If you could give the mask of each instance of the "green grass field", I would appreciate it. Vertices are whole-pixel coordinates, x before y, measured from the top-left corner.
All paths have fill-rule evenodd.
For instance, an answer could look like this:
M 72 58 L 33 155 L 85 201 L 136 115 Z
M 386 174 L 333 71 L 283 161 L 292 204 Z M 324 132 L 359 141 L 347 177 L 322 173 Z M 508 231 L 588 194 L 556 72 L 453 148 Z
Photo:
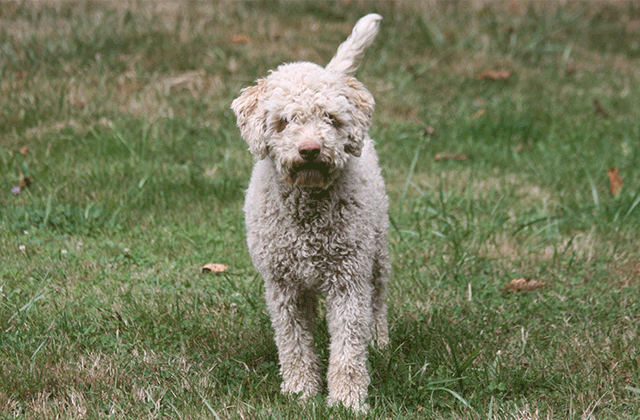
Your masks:
M 52 419 L 103 418 L 246 419 L 361 418 L 340 408 L 326 408 L 323 395 L 304 404 L 280 395 L 277 353 L 259 279 L 246 250 L 241 206 L 253 162 L 228 106 L 240 90 L 284 61 L 305 60 L 326 64 L 361 15 L 375 11 L 384 16 L 380 33 L 357 74 L 377 99 L 377 107 L 372 128 L 392 204 L 390 242 L 393 270 L 389 293 L 391 346 L 382 352 L 371 349 L 370 419 L 640 419 L 640 7 L 639 3 L 482 3 L 453 1 L 424 3 L 347 1 L 215 2 L 0 2 L 0 418 Z M 546 284 L 533 291 L 512 291 L 504 286 L 522 277 Z M 320 322 L 317 343 L 325 367 L 328 359 L 326 323 Z M 210 262 L 229 265 L 225 274 L 202 274 L 199 267 Z M 613 195 L 607 171 L 615 167 L 624 185 Z M 436 159 L 444 154 L 465 155 L 466 160 Z

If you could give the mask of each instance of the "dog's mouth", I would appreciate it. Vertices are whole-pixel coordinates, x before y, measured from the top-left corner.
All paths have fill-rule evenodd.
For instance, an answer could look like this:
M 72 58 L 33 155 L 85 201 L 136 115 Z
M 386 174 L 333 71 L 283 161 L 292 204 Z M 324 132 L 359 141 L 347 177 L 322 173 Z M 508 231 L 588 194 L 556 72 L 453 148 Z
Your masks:
M 329 164 L 322 162 L 305 162 L 294 165 L 289 172 L 288 181 L 293 185 L 299 187 L 320 187 L 325 188 L 328 184 L 331 168 Z

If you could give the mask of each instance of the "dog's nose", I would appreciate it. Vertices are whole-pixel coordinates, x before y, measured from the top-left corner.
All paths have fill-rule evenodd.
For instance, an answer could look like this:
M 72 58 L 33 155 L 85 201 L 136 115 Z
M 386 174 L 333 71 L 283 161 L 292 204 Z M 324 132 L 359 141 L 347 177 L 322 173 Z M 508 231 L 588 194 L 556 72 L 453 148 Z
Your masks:
M 308 141 L 299 145 L 298 150 L 299 153 L 302 158 L 307 161 L 312 161 L 319 155 L 321 150 L 321 146 L 318 142 L 314 141 Z

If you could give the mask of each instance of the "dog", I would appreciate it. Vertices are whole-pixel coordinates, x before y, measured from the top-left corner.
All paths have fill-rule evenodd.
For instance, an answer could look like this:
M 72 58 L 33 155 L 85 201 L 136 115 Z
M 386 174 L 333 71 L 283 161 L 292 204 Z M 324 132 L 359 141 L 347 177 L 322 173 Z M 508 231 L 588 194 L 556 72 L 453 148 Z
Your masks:
M 278 349 L 283 393 L 311 397 L 322 391 L 321 365 L 315 349 L 313 334 L 315 325 L 318 293 L 326 296 L 325 306 L 330 342 L 330 353 L 327 377 L 329 406 L 339 403 L 356 410 L 367 410 L 366 399 L 370 380 L 366 365 L 369 341 L 374 340 L 379 347 L 385 347 L 389 342 L 385 294 L 390 271 L 388 248 L 388 199 L 373 142 L 368 133 L 374 109 L 374 99 L 365 86 L 353 77 L 367 48 L 377 36 L 381 15 L 369 14 L 360 19 L 349 36 L 326 67 L 306 62 L 283 64 L 252 86 L 243 89 L 231 106 L 237 118 L 237 124 L 255 159 L 244 207 L 248 246 L 253 263 L 264 279 L 266 299 Z

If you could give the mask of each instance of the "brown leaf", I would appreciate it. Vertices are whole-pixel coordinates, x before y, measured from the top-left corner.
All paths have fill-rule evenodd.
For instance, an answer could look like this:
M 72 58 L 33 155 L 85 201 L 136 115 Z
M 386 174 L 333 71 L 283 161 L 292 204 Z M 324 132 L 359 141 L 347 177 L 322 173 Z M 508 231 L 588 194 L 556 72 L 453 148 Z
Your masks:
M 23 156 L 26 156 L 28 152 L 28 148 L 26 145 L 24 146 L 19 149 L 19 151 Z
M 596 113 L 601 115 L 605 118 L 607 118 L 609 117 L 609 113 L 600 105 L 598 100 L 596 99 L 594 99 L 593 103 Z
M 501 289 L 504 291 L 516 292 L 519 291 L 529 291 L 537 289 L 546 285 L 546 283 L 538 281 L 531 279 L 527 279 L 522 278 L 518 279 L 513 279 Z
M 432 135 L 433 137 L 436 132 L 433 126 L 428 125 L 423 128 L 422 133 L 423 135 L 431 137 Z
M 231 36 L 231 42 L 234 43 L 238 43 L 240 44 L 247 43 L 251 41 L 251 38 L 247 35 L 243 34 L 239 33 L 241 34 L 235 34 Z
M 23 176 L 19 184 L 19 187 L 22 188 L 29 186 L 33 181 L 34 180 L 30 177 L 25 177 Z
M 509 71 L 491 70 L 485 71 L 478 74 L 477 77 L 478 80 L 506 80 L 513 74 Z
M 480 108 L 472 117 L 472 119 L 476 119 L 483 115 L 484 115 L 485 111 L 483 108 Z
M 463 154 L 442 153 L 441 153 L 439 153 L 434 156 L 434 160 L 436 161 L 449 160 L 454 160 L 463 161 L 467 159 L 467 156 Z
M 611 192 L 613 196 L 616 196 L 622 187 L 623 183 L 621 178 L 618 173 L 618 167 L 614 167 L 607 170 L 608 178 L 609 176 L 610 186 Z
M 23 71 L 25 70 L 18 72 L 16 76 L 16 80 L 17 78 L 18 80 L 26 77 L 27 75 L 27 71 Z
M 636 32 L 640 31 L 640 20 L 630 20 L 626 25 L 625 29 L 629 32 Z
M 204 265 L 200 270 L 204 273 L 212 273 L 217 274 L 221 273 L 225 271 L 229 268 L 228 265 L 215 263 L 209 263 Z

